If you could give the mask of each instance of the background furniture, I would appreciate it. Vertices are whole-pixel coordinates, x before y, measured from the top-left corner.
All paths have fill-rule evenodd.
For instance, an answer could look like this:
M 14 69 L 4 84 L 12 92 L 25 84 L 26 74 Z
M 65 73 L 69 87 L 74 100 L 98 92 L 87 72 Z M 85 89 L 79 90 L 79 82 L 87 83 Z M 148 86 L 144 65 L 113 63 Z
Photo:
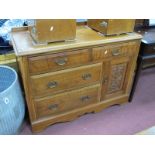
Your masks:
M 75 41 L 60 42 L 52 43 L 47 46 L 34 47 L 32 43 L 32 39 L 29 35 L 27 28 L 14 29 L 12 33 L 12 41 L 17 58 L 24 85 L 31 123 L 33 132 L 37 132 L 54 123 L 61 122 L 70 121 L 86 113 L 94 112 L 98 112 L 105 108 L 115 104 L 120 104 L 127 103 L 131 89 L 136 62 L 139 50 L 141 36 L 135 33 L 125 34 L 119 36 L 107 37 L 101 35 L 87 27 L 77 27 L 77 35 Z
M 9 30 L 11 31 L 11 27 L 15 27 L 17 26 L 17 27 L 25 25 L 22 20 L 10 19 L 0 19 L 0 65 L 6 65 L 12 67 L 17 71 L 18 71 L 17 63 L 16 61 L 16 57 L 14 53 L 12 45 L 9 42 L 9 40 L 7 40 L 8 36 Z
M 149 20 L 147 19 L 136 19 L 135 22 L 135 30 L 138 30 L 142 28 L 150 26 L 149 25 Z
M 129 101 L 131 101 L 133 97 L 137 84 L 140 74 L 142 69 L 146 69 L 146 68 L 155 66 L 155 29 L 154 27 L 150 28 L 151 27 L 145 27 L 147 28 L 143 28 L 139 30 L 137 30 L 137 32 L 143 35 L 143 39 L 142 40 L 139 54 L 137 62 L 137 67 L 136 71 L 133 85 Z

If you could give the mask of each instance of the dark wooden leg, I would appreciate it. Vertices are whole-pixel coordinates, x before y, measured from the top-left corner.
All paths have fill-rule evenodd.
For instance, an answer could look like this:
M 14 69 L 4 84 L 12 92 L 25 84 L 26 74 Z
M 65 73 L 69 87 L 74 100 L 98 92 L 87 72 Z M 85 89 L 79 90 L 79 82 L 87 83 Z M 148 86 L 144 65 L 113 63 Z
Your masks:
M 133 98 L 136 88 L 140 74 L 142 69 L 143 59 L 140 55 L 137 60 L 137 69 L 136 70 L 134 79 L 131 91 L 129 98 L 129 102 L 131 102 Z

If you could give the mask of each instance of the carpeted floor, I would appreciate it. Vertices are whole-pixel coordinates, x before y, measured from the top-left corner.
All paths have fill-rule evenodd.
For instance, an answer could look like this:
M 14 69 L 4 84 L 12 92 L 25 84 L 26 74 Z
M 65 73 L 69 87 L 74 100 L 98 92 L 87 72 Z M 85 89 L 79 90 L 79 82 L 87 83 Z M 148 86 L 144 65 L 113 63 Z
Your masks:
M 100 135 L 106 135 L 104 134 L 113 135 L 122 135 L 134 134 L 145 129 L 155 125 L 155 68 L 150 68 L 152 69 L 143 70 L 139 81 L 138 84 L 134 98 L 132 102 L 121 106 L 117 105 L 106 109 L 101 112 L 94 114 L 89 114 L 82 116 L 75 120 L 71 122 L 61 123 L 56 124 L 49 127 L 39 134 L 44 135 L 48 134 L 51 135 Z M 29 122 L 25 121 L 23 130 L 22 130 L 21 134 L 33 134 L 30 127 Z

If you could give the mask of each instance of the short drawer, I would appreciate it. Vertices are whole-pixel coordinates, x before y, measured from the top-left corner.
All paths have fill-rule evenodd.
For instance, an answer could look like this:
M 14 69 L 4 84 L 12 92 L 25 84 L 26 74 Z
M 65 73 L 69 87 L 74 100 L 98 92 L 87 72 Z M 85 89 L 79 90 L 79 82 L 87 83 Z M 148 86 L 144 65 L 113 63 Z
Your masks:
M 93 86 L 82 88 L 84 89 L 80 89 L 68 92 L 69 93 L 64 93 L 57 95 L 55 95 L 51 97 L 44 98 L 42 99 L 36 100 L 35 105 L 38 118 L 50 115 L 60 114 L 64 112 L 82 107 L 99 102 L 99 97 L 100 85 L 93 85 Z
M 55 54 L 51 54 L 40 56 L 36 56 L 30 57 L 28 58 L 29 64 L 29 69 L 31 74 L 46 73 L 44 72 L 59 70 L 69 67 L 71 67 L 85 64 L 91 61 L 92 60 L 91 55 L 91 51 L 90 53 L 89 49 L 82 49 L 84 50 L 80 50 L 69 52 L 64 52 Z
M 122 43 L 114 45 L 110 45 L 99 47 L 97 47 L 93 48 L 92 53 L 93 60 L 97 60 L 106 58 L 115 57 L 126 56 L 133 53 L 130 52 L 134 52 L 135 48 L 136 42 L 130 42 L 128 43 Z
M 145 59 L 143 61 L 142 67 L 145 68 L 149 67 L 153 66 L 151 67 L 155 66 L 155 57 L 151 57 L 153 58 Z
M 143 50 L 143 54 L 146 55 L 155 55 L 155 45 L 148 45 L 150 46 L 145 46 Z
M 69 89 L 76 88 L 78 87 L 87 85 L 92 83 L 96 83 L 100 81 L 101 77 L 102 64 L 100 63 L 96 63 L 98 64 L 94 64 L 81 67 L 77 67 L 72 69 L 68 69 L 60 71 L 43 74 L 41 75 L 31 76 L 31 83 L 34 95 L 35 96 L 41 96 L 46 95 L 51 93 L 55 93 L 62 92 Z

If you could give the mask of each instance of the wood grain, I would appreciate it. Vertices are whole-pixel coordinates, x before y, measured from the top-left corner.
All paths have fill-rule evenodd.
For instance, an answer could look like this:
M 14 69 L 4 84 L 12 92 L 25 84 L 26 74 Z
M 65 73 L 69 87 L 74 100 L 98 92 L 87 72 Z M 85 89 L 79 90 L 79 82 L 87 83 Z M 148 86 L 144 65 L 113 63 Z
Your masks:
M 105 46 L 96 47 L 92 49 L 92 54 L 93 60 L 100 60 L 102 59 L 114 57 L 114 58 L 116 57 L 120 57 L 130 55 L 130 52 L 127 52 L 134 47 L 132 46 L 134 46 L 139 42 L 133 41 L 132 41 L 125 43 L 113 44 Z
M 36 41 L 34 42 L 41 43 L 55 42 L 58 41 L 71 40 L 75 39 L 76 35 L 76 20 L 74 19 L 35 19 L 34 21 L 34 25 L 31 25 L 30 30 L 29 28 L 32 38 Z
M 37 114 L 38 118 L 39 118 L 50 115 L 50 116 L 60 114 L 70 110 L 76 109 L 80 107 L 82 107 L 99 102 L 99 95 L 98 97 L 100 85 L 98 84 L 99 85 L 95 85 L 87 87 L 80 89 L 74 90 L 69 92 L 63 93 L 49 97 L 39 99 L 35 101 L 36 103 Z
M 32 74 L 36 74 L 45 73 L 49 71 L 53 71 L 60 70 L 71 67 L 80 66 L 88 63 L 91 62 L 92 58 L 90 49 L 80 49 L 82 50 L 69 51 L 65 52 L 65 51 L 60 52 L 62 53 L 52 54 L 44 54 L 39 56 L 39 55 L 29 57 L 28 62 L 29 60 L 30 72 Z
M 135 20 L 133 19 L 88 19 L 88 26 L 92 27 L 91 28 L 96 30 L 106 35 L 113 35 L 125 33 L 129 32 L 133 32 L 135 23 Z
M 62 52 L 62 50 L 69 50 L 92 46 L 96 46 L 120 42 L 123 42 L 133 40 L 141 39 L 143 37 L 139 34 L 135 33 L 119 35 L 120 36 L 111 36 L 107 37 L 99 34 L 89 28 L 85 26 L 81 26 L 83 27 L 78 27 L 76 31 L 76 37 L 75 41 L 70 41 L 54 43 L 49 44 L 46 46 L 39 46 L 37 47 L 33 45 L 33 42 L 28 31 L 29 30 L 25 30 L 21 29 L 21 31 L 17 30 L 17 33 L 14 28 L 14 30 L 11 34 L 11 38 L 14 49 L 17 56 L 31 55 L 35 54 L 44 53 L 51 53 L 49 54 L 55 53 Z M 22 43 L 21 41 L 22 39 Z
M 127 103 L 132 85 L 135 67 L 139 49 L 141 36 L 135 33 L 131 33 L 130 35 L 124 35 L 112 37 L 106 37 L 99 34 L 87 27 L 80 27 L 77 31 L 77 39 L 75 42 L 55 43 L 41 47 L 33 47 L 26 29 L 24 27 L 20 32 L 20 28 L 12 32 L 12 37 L 13 45 L 17 55 L 21 74 L 23 80 L 27 103 L 33 132 L 38 132 L 55 123 L 69 121 L 73 120 L 86 113 L 98 112 L 112 105 Z
M 75 88 L 76 88 L 88 85 L 88 84 L 92 84 L 100 82 L 101 68 L 102 64 L 100 63 L 96 64 L 94 64 L 80 67 L 69 69 L 64 70 L 56 72 L 52 72 L 40 75 L 31 76 L 31 84 L 34 96 L 43 96 L 48 95 L 52 93 L 58 93 Z M 49 84 L 54 85 L 56 85 L 50 87 Z M 55 83 L 57 84 L 54 84 Z
M 36 132 L 40 132 L 49 126 L 56 123 L 60 123 L 70 121 L 72 121 L 85 114 L 90 113 L 94 113 L 99 112 L 106 108 L 116 104 L 118 105 L 125 104 L 128 102 L 128 97 L 127 95 L 123 95 L 115 98 L 104 101 L 94 104 L 92 104 L 88 106 L 83 107 L 68 111 L 64 113 L 54 116 L 52 116 L 40 119 L 37 120 L 32 122 L 32 131 L 36 133 Z

